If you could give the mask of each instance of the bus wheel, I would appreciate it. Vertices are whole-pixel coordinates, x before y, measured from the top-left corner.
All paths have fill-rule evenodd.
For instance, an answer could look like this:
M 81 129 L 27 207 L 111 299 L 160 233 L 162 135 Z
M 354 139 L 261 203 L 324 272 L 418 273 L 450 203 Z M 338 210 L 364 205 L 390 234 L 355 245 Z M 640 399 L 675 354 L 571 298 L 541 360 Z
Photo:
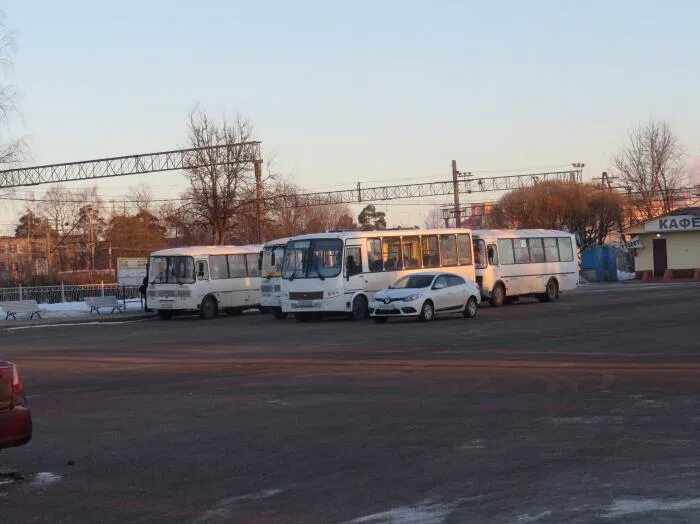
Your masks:
M 206 319 L 212 319 L 217 315 L 218 311 L 218 307 L 216 301 L 211 297 L 206 297 L 203 301 L 200 308 L 200 314 L 201 318 Z
M 422 306 L 419 318 L 422 321 L 432 321 L 434 318 L 434 308 L 433 303 L 428 299 Z
M 172 311 L 163 310 L 159 310 L 157 311 L 158 317 L 162 320 L 169 320 L 171 319 L 173 314 Z
M 502 284 L 498 284 L 492 289 L 491 295 L 489 299 L 489 303 L 494 307 L 500 307 L 504 302 L 505 296 L 505 292 L 504 288 Z
M 352 306 L 352 310 L 348 317 L 352 320 L 362 320 L 368 317 L 368 307 L 366 299 L 362 296 L 357 296 L 353 301 Z
M 556 280 L 550 279 L 547 284 L 544 294 L 538 297 L 541 301 L 545 302 L 549 302 L 553 301 L 557 298 L 558 294 L 558 285 Z
M 282 307 L 275 307 L 273 308 L 272 309 L 272 313 L 275 319 L 282 320 L 286 319 L 287 317 L 287 313 L 283 312 L 281 308 Z
M 468 300 L 463 313 L 464 317 L 471 318 L 475 317 L 478 311 L 478 304 L 476 298 L 472 296 Z
M 311 314 L 309 313 L 295 313 L 295 317 L 297 321 L 302 322 L 309 322 L 311 319 Z

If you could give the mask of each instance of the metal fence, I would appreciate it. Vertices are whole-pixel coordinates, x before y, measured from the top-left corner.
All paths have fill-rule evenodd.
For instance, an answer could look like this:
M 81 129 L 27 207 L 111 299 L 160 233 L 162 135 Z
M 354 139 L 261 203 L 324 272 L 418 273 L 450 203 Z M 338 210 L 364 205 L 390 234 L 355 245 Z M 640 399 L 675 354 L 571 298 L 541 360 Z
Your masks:
M 120 299 L 140 298 L 138 286 L 121 286 L 114 284 L 60 285 L 49 286 L 24 286 L 0 288 L 0 302 L 20 300 L 35 300 L 41 304 L 68 302 L 81 302 L 85 297 L 102 296 L 115 296 Z

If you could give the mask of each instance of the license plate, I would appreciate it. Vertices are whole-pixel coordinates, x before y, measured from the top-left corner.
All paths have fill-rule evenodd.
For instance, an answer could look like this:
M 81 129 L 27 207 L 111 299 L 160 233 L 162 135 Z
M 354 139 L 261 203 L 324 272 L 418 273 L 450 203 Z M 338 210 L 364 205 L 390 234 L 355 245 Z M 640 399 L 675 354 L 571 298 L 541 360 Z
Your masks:
M 312 301 L 308 300 L 300 300 L 293 304 L 292 307 L 300 309 L 307 308 L 311 308 L 315 307 L 314 303 Z
M 389 304 L 380 304 L 378 308 L 378 309 L 383 310 L 391 310 L 395 309 L 394 306 L 393 306 Z

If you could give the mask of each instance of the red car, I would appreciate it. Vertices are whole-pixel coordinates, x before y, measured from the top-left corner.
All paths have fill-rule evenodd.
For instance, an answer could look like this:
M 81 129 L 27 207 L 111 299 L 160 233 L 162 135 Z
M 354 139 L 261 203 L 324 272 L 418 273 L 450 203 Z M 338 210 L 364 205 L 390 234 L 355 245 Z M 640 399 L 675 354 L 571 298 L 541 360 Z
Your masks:
M 30 409 L 25 396 L 23 384 L 17 366 L 12 363 L 0 360 L 0 449 L 24 445 L 32 439 L 32 423 Z

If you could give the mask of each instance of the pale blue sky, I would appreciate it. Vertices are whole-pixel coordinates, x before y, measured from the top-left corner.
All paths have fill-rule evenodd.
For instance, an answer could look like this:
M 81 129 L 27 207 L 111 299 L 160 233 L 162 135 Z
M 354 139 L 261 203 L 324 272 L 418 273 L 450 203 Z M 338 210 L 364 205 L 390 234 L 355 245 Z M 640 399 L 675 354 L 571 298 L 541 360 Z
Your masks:
M 18 50 L 9 78 L 21 91 L 22 122 L 14 123 L 16 133 L 29 135 L 33 158 L 30 163 L 49 163 L 184 147 L 187 114 L 196 102 L 211 114 L 243 115 L 253 119 L 266 156 L 274 158 L 274 168 L 311 190 L 352 185 L 359 181 L 383 182 L 448 177 L 452 158 L 464 171 L 484 172 L 585 162 L 587 178 L 610 168 L 609 158 L 620 146 L 631 124 L 652 117 L 669 121 L 686 148 L 690 162 L 700 156 L 700 36 L 700 2 L 560 1 L 500 2 L 230 2 L 16 2 L 5 7 L 6 23 L 16 31 Z M 156 196 L 173 195 L 185 183 L 179 174 L 114 180 L 102 185 L 104 193 L 118 195 L 139 182 L 152 182 Z M 390 224 L 415 224 L 416 209 L 405 206 L 388 206 Z

